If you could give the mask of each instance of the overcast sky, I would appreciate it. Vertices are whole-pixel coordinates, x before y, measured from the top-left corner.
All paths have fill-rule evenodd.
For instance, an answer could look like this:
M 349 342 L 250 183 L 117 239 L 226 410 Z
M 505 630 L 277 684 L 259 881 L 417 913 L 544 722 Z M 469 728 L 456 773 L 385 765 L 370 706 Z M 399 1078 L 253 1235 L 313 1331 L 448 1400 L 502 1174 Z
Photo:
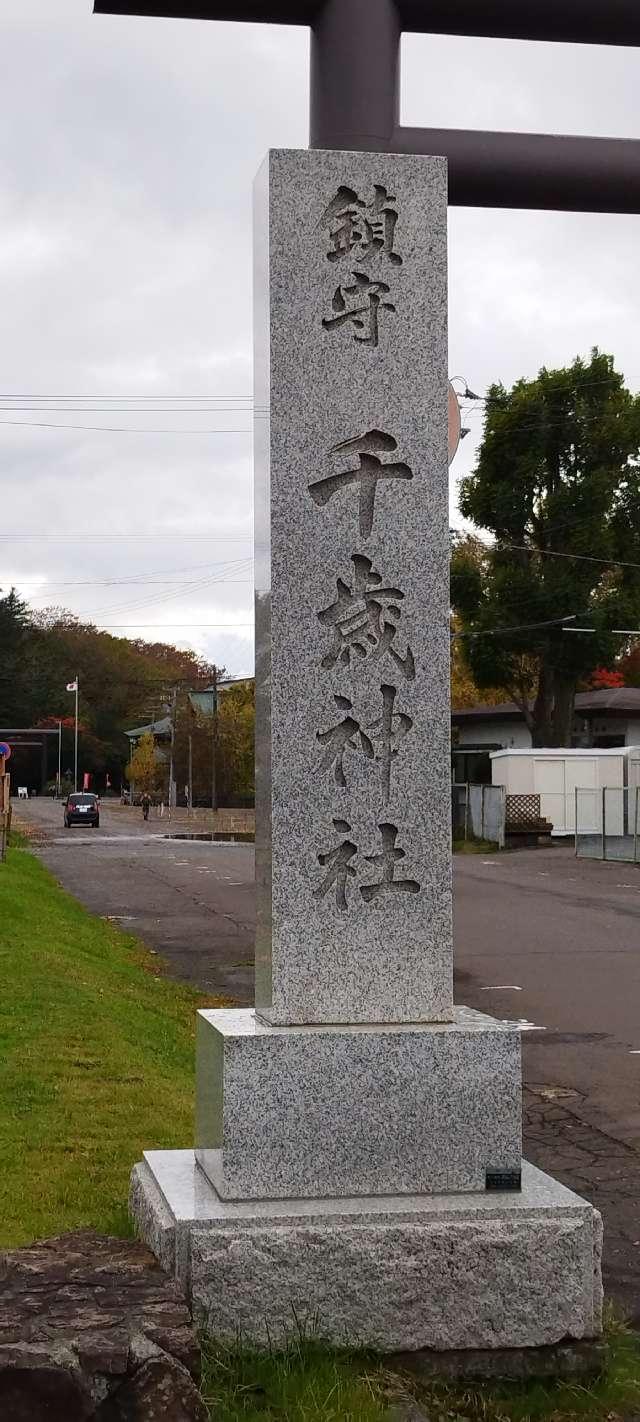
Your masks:
M 274 27 L 92 16 L 90 0 L 0 0 L 0 457 L 3 533 L 0 543 L 0 588 L 15 583 L 35 608 L 59 603 L 103 626 L 189 645 L 237 675 L 253 670 L 251 450 L 251 184 L 267 146 L 307 146 L 308 38 L 306 31 Z M 489 382 L 533 375 L 542 364 L 564 364 L 595 344 L 613 353 L 633 389 L 640 387 L 638 218 L 456 210 L 450 213 L 450 370 L 481 394 Z M 637 51 L 408 36 L 403 47 L 403 119 L 405 123 L 639 136 Z M 452 469 L 452 509 L 455 516 L 455 481 L 473 463 L 475 433 L 467 438 Z M 16 426 L 11 421 L 118 427 L 107 431 Z

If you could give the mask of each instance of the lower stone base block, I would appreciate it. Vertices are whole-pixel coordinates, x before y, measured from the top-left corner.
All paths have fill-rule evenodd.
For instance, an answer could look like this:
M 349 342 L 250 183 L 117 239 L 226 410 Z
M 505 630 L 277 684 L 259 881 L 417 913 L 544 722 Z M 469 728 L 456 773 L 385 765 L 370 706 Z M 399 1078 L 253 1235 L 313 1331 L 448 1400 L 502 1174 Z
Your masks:
M 332 1200 L 222 1201 L 201 1172 L 191 1151 L 149 1152 L 133 1172 L 130 1207 L 142 1238 L 185 1288 L 197 1319 L 214 1337 L 232 1339 L 240 1332 L 255 1343 L 283 1342 L 301 1322 L 309 1331 L 336 1345 L 362 1344 L 383 1351 L 524 1348 L 599 1336 L 601 1329 L 601 1219 L 591 1205 L 532 1166 L 523 1163 L 523 1191 L 505 1194 L 382 1197 Z

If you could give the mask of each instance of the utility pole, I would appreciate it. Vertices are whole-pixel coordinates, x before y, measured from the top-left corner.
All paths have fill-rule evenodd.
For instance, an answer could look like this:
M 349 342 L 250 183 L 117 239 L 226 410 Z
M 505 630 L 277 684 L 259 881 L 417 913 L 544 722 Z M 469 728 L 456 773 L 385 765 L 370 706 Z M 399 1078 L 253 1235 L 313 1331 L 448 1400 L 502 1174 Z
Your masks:
M 212 689 L 213 693 L 212 708 L 212 769 L 211 792 L 211 801 L 212 815 L 215 815 L 217 808 L 217 779 L 216 775 L 217 743 L 217 706 L 218 684 L 218 669 L 214 665 L 213 672 L 213 685 Z
M 169 804 L 169 817 L 171 817 L 171 811 L 175 804 L 174 760 L 175 748 L 175 728 L 177 701 L 177 686 L 172 689 L 170 720 L 170 761 L 168 794 Z
M 77 793 L 78 787 L 78 716 L 79 694 L 79 675 L 76 673 L 75 684 L 75 722 L 74 745 L 74 789 Z
M 57 775 L 56 798 L 59 799 L 61 792 L 61 760 L 62 738 L 61 734 L 62 730 L 62 721 L 58 720 L 58 766 Z
M 192 735 L 189 733 L 188 744 L 188 807 L 189 817 L 191 817 L 193 802 L 193 777 L 192 754 Z

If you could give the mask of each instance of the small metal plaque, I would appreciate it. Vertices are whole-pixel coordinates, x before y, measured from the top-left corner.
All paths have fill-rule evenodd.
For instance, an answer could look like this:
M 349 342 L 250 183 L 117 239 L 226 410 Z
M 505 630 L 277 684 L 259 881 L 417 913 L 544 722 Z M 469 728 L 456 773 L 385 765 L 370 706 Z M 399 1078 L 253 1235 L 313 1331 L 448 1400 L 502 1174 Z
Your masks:
M 522 1187 L 522 1176 L 520 1170 L 509 1171 L 501 1170 L 493 1170 L 487 1169 L 486 1174 L 486 1191 L 520 1191 Z

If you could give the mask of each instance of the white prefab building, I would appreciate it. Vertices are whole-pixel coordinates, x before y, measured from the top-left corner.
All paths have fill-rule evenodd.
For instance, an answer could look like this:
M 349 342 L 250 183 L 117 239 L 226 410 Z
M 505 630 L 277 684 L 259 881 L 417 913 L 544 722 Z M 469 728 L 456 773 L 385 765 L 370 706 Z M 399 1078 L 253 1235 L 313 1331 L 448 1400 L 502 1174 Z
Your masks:
M 603 791 L 610 787 L 620 790 L 640 786 L 640 745 L 606 749 L 507 749 L 491 752 L 492 784 L 505 786 L 507 795 L 540 795 L 540 814 L 552 824 L 554 836 L 574 834 L 576 825 L 576 798 L 579 791 L 579 825 L 581 832 L 598 832 L 602 824 Z M 607 831 L 612 834 L 623 834 L 625 830 L 625 795 L 607 797 L 606 815 Z

